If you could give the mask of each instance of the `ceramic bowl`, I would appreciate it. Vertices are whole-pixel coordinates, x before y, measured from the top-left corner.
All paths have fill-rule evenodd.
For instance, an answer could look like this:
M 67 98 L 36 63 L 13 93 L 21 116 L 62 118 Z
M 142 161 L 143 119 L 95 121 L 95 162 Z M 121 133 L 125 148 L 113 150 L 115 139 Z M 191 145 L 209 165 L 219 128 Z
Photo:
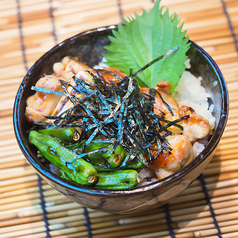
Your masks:
M 196 76 L 202 76 L 202 84 L 212 96 L 210 103 L 213 103 L 215 108 L 213 114 L 216 119 L 216 126 L 207 146 L 191 163 L 179 171 L 164 179 L 145 186 L 126 190 L 102 190 L 89 187 L 85 187 L 65 180 L 52 173 L 46 165 L 37 159 L 36 154 L 36 149 L 28 143 L 28 135 L 26 131 L 31 127 L 27 121 L 25 115 L 26 99 L 35 92 L 31 91 L 31 86 L 34 85 L 41 75 L 46 74 L 51 74 L 53 63 L 59 61 L 65 56 L 77 57 L 81 61 L 91 67 L 98 64 L 101 61 L 102 53 L 106 52 L 103 47 L 109 43 L 108 35 L 112 35 L 112 30 L 118 27 L 114 25 L 90 30 L 76 35 L 68 39 L 57 45 L 42 56 L 31 68 L 27 73 L 22 82 L 17 93 L 14 106 L 14 127 L 17 140 L 24 155 L 29 162 L 43 179 L 55 189 L 74 201 L 92 209 L 96 209 L 107 212 L 124 214 L 135 213 L 158 207 L 166 203 L 175 197 L 180 193 L 195 179 L 200 175 L 213 156 L 226 124 L 228 113 L 228 94 L 225 82 L 221 72 L 216 64 L 210 56 L 198 45 L 191 41 L 191 47 L 188 53 L 191 63 L 191 72 Z

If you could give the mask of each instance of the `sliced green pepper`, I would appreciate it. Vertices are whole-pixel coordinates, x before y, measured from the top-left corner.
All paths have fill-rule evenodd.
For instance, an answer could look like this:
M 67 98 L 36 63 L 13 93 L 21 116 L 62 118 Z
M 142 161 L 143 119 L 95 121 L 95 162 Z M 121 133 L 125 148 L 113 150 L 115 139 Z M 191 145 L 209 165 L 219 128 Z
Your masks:
M 126 189 L 135 187 L 138 183 L 137 178 L 137 171 L 133 170 L 119 170 L 121 171 L 110 172 L 98 173 L 99 180 L 95 185 L 96 188 L 105 189 Z
M 130 161 L 128 165 L 125 166 L 125 168 L 132 169 L 139 169 L 144 167 L 144 165 L 142 161 L 138 158 L 133 159 L 135 160 Z
M 95 150 L 101 149 L 102 152 L 95 152 L 87 155 L 87 158 L 93 163 L 100 164 L 106 168 L 116 168 L 122 163 L 125 158 L 125 150 L 119 144 L 114 151 L 114 153 L 106 152 L 107 150 L 111 150 L 114 148 L 109 143 L 93 142 L 91 142 L 85 149 L 86 152 L 89 152 Z M 78 143 L 74 143 L 76 144 L 72 144 L 66 145 L 67 148 L 71 150 L 77 154 L 81 154 L 81 153 L 83 149 L 84 145 L 79 146 L 81 145 Z
M 111 172 L 116 171 L 120 168 L 110 168 L 100 164 L 93 164 L 94 168 L 98 171 L 96 172 Z
M 46 135 L 49 135 L 53 137 L 57 138 L 63 142 L 66 143 L 74 143 L 79 140 L 80 136 L 78 131 L 77 129 L 73 127 L 63 128 L 52 128 L 54 127 L 50 128 L 38 130 L 38 133 Z
M 60 169 L 59 172 L 60 177 L 67 180 L 72 181 L 66 174 L 63 170 Z
M 80 142 L 75 142 L 77 143 L 66 144 L 65 146 L 72 151 L 75 151 L 75 154 L 77 151 L 79 155 L 80 154 L 83 148 L 84 147 L 82 147 Z
M 126 165 L 125 164 L 125 168 L 132 169 L 139 169 L 143 167 L 144 167 L 144 165 L 142 161 L 137 157 L 132 160 Z M 130 153 L 126 152 L 125 155 L 126 156 Z M 142 156 L 143 156 L 141 152 L 140 154 Z
M 94 168 L 98 171 L 96 172 L 107 172 L 118 171 L 120 169 L 120 170 L 131 169 L 139 169 L 144 167 L 144 165 L 139 158 L 135 158 L 135 159 L 129 162 L 129 164 L 122 168 L 119 167 L 115 168 L 109 168 L 101 164 L 93 164 Z
M 93 165 L 84 160 L 80 158 L 71 163 L 67 165 L 67 161 L 76 157 L 77 155 L 65 147 L 56 139 L 49 135 L 44 135 L 39 133 L 35 131 L 31 131 L 29 135 L 29 142 L 37 147 L 45 158 L 49 160 L 53 164 L 59 168 L 72 180 L 77 183 L 84 185 L 91 185 L 97 181 L 97 172 Z
M 122 162 L 125 158 L 125 152 L 123 148 L 119 145 L 115 148 L 114 153 L 107 152 L 105 153 L 96 152 L 88 155 L 89 160 L 98 163 L 100 163 L 107 166 L 107 167 L 114 168 L 118 167 Z M 111 144 L 105 143 L 96 143 L 92 142 L 86 147 L 86 151 L 88 152 L 99 149 L 103 148 L 106 148 L 105 149 L 102 149 L 102 152 L 106 150 L 110 150 L 109 151 L 113 149 L 113 145 L 108 148 L 107 148 L 104 147 L 107 147 Z

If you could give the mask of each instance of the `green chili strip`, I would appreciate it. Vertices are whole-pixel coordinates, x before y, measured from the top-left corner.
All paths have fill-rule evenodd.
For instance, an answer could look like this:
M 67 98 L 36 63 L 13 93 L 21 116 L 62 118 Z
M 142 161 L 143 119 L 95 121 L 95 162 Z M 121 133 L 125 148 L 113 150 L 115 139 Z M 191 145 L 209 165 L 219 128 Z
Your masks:
M 138 184 L 137 179 L 137 171 L 133 170 L 119 170 L 121 171 L 110 172 L 98 173 L 99 181 L 95 185 L 96 188 L 105 189 L 126 189 L 135 187 Z
M 79 158 L 72 163 L 67 166 L 67 161 L 76 157 L 77 155 L 65 147 L 56 139 L 48 135 L 44 135 L 39 133 L 35 131 L 31 131 L 29 135 L 29 142 L 34 145 L 39 149 L 43 156 L 53 164 L 59 168 L 72 180 L 77 183 L 84 185 L 90 185 L 96 182 L 97 178 L 97 172 L 93 165 L 84 160 Z

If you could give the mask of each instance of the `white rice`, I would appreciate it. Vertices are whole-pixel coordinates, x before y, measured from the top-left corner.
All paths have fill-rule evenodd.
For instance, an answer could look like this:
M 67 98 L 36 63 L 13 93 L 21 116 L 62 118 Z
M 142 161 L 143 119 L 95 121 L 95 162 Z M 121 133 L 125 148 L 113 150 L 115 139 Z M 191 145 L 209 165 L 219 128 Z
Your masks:
M 192 107 L 195 111 L 195 112 L 199 114 L 209 121 L 210 129 L 210 134 L 212 134 L 212 130 L 214 129 L 215 125 L 215 117 L 213 117 L 212 113 L 214 109 L 214 105 L 213 104 L 209 105 L 208 100 L 212 96 L 208 93 L 207 93 L 205 88 L 201 85 L 202 77 L 197 78 L 188 71 L 184 71 L 179 82 L 174 91 L 172 95 L 176 100 L 180 107 L 181 106 L 186 105 Z M 196 141 L 193 145 L 193 150 L 195 157 L 199 154 L 201 153 L 208 141 L 205 137 L 203 140 Z M 189 59 L 185 61 L 186 68 L 190 68 L 190 61 Z
M 202 140 L 204 141 L 198 141 L 200 142 L 196 141 L 193 145 L 193 149 L 194 157 L 198 156 L 202 151 L 205 147 L 206 143 L 207 145 L 207 140 Z
M 99 62 L 99 64 L 94 66 L 93 68 L 96 69 L 101 69 L 106 68 L 109 66 L 106 64 L 107 60 L 105 57 L 102 57 L 101 62 Z
M 212 115 L 213 109 L 214 109 L 214 105 L 209 106 L 208 99 L 209 98 L 211 97 L 209 93 L 207 93 L 205 89 L 201 84 L 202 77 L 197 78 L 188 71 L 184 71 L 179 82 L 174 91 L 172 95 L 176 100 L 178 102 L 179 106 L 186 105 L 192 107 L 195 111 L 197 113 L 202 116 L 209 121 L 210 127 L 212 129 L 214 128 L 215 124 L 215 119 Z

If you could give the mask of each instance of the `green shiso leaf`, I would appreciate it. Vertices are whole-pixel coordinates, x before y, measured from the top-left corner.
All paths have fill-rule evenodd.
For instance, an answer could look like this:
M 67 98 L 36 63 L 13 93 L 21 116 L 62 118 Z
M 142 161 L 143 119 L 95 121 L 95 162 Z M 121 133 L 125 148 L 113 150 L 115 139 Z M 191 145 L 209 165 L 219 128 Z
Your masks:
M 170 17 L 168 9 L 162 14 L 163 7 L 159 8 L 160 0 L 158 0 L 152 9 L 147 13 L 143 8 L 143 13 L 140 17 L 137 13 L 134 18 L 124 19 L 124 26 L 120 23 L 118 26 L 118 30 L 113 30 L 113 36 L 109 36 L 110 44 L 104 48 L 110 52 L 104 55 L 108 61 L 107 65 L 118 68 L 128 75 L 130 74 L 130 69 L 135 72 L 154 59 L 170 50 L 176 46 L 180 47 L 176 52 L 157 62 L 142 72 L 139 77 L 143 82 L 151 88 L 154 88 L 158 82 L 162 80 L 169 82 L 172 86 L 171 92 L 173 91 L 186 67 L 184 62 L 187 58 L 186 53 L 189 48 L 188 37 L 185 37 L 186 31 L 182 31 L 183 23 L 178 27 L 180 20 L 175 12 Z M 143 86 L 139 81 L 137 82 L 142 86 Z

